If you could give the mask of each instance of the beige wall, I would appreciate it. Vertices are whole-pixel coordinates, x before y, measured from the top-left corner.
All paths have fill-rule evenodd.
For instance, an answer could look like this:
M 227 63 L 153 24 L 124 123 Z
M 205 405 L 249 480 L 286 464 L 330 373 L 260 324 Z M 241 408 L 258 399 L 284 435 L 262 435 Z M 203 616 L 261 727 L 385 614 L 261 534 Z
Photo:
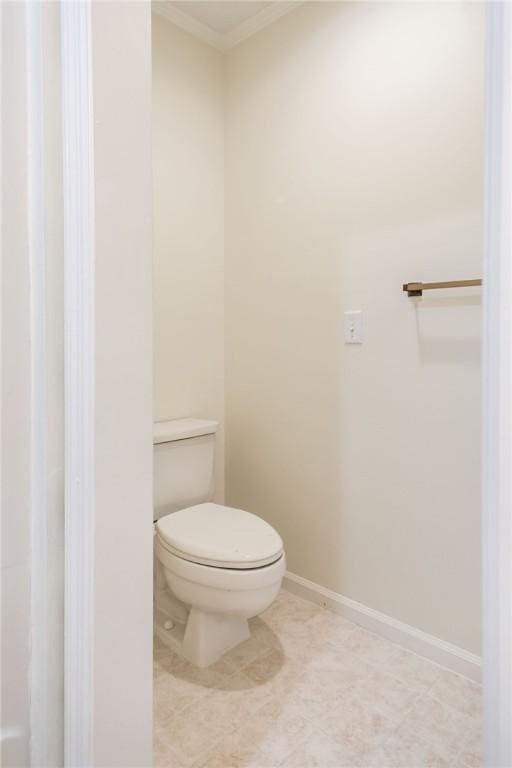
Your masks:
M 403 281 L 476 277 L 481 275 L 483 179 L 483 7 L 477 4 L 310 3 L 304 5 L 227 54 L 226 193 L 226 349 L 227 501 L 266 517 L 283 535 L 291 571 L 473 652 L 480 644 L 479 416 L 480 360 L 480 302 L 478 289 L 432 295 L 417 303 L 401 292 Z M 343 345 L 343 311 L 351 308 L 364 310 L 364 345 Z
M 156 418 L 175 418 L 185 416 L 201 416 L 219 420 L 222 427 L 217 439 L 216 497 L 222 501 L 224 474 L 223 448 L 224 406 L 224 143 L 223 62 L 221 54 L 160 17 L 153 15 L 153 217 L 154 239 L 154 412 Z
M 152 503 L 152 316 L 151 263 L 151 15 L 149 2 L 104 2 L 92 4 L 92 41 L 94 112 L 96 348 L 95 427 L 95 615 L 94 638 L 94 765 L 100 768 L 142 768 L 152 764 L 152 584 L 153 550 Z

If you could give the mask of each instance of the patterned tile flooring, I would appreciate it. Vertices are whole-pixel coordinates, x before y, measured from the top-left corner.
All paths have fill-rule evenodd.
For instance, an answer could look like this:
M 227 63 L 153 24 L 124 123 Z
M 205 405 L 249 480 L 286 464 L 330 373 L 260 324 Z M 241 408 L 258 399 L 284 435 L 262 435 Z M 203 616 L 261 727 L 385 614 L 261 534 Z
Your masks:
M 154 667 L 154 765 L 158 768 L 476 768 L 481 767 L 481 686 L 443 669 L 383 639 L 365 631 L 337 615 L 283 590 L 273 605 L 261 616 L 251 621 L 252 637 L 203 671 L 193 667 L 156 640 Z

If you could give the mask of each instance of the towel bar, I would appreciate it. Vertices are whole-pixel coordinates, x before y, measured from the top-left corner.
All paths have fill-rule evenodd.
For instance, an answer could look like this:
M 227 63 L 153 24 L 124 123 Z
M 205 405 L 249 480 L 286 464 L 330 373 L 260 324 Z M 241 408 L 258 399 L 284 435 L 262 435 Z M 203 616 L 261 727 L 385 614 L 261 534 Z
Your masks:
M 424 290 L 442 289 L 462 287 L 481 286 L 482 284 L 482 279 L 473 279 L 469 280 L 461 280 L 438 282 L 430 282 L 426 283 L 420 282 L 411 282 L 403 284 L 403 291 L 407 293 L 409 297 L 422 296 Z

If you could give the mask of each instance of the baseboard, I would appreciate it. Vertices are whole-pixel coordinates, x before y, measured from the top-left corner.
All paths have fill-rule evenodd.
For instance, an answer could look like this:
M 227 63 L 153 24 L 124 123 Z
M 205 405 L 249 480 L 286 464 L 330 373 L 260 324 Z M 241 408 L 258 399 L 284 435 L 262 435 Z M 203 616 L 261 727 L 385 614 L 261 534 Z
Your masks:
M 465 676 L 477 682 L 481 681 L 482 658 L 459 647 L 438 638 L 351 599 L 288 571 L 285 576 L 283 586 L 292 593 L 328 608 L 361 626 L 431 661 L 452 671 Z

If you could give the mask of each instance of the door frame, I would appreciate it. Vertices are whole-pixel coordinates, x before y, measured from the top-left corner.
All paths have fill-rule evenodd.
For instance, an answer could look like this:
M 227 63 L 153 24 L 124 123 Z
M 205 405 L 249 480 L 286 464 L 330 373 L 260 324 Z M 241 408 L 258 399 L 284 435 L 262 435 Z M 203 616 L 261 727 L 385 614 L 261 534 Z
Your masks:
M 152 463 L 151 198 L 151 108 L 150 0 L 121 4 L 83 0 L 60 3 L 64 220 L 65 523 L 64 652 L 64 765 L 70 768 L 137 768 L 151 763 L 152 699 Z M 130 87 L 119 87 L 123 77 Z
M 91 107 L 91 0 L 79 4 L 62 3 L 62 49 L 65 163 L 65 177 L 70 195 L 65 211 L 66 229 L 66 370 L 67 374 L 66 405 L 66 634 L 65 766 L 93 766 L 94 744 L 94 659 L 93 654 L 94 620 L 94 395 L 95 359 L 94 350 L 94 219 L 90 206 L 95 187 L 91 159 L 94 130 Z M 486 140 L 485 230 L 483 302 L 483 331 L 482 468 L 483 474 L 482 519 L 483 652 L 485 765 L 501 768 L 512 765 L 512 523 L 512 314 L 511 310 L 512 282 L 511 254 L 512 242 L 512 176 L 510 162 L 512 155 L 512 6 L 503 2 L 490 2 L 487 7 Z M 81 238 L 73 238 L 74 231 L 80 231 Z M 72 196 L 72 185 L 80 194 Z
M 91 16 L 91 0 L 61 3 L 61 45 L 63 136 L 64 271 L 65 470 L 64 476 L 65 520 L 64 626 L 65 642 L 64 667 L 64 765 L 80 768 L 94 765 L 94 605 L 95 571 L 95 283 L 94 148 Z
M 506 2 L 490 2 L 487 6 L 486 82 L 485 209 L 483 309 L 482 492 L 482 519 L 483 667 L 485 764 L 490 767 L 505 768 L 512 765 L 512 435 L 512 269 L 511 259 L 512 239 L 512 171 L 511 167 L 512 151 L 512 6 Z

